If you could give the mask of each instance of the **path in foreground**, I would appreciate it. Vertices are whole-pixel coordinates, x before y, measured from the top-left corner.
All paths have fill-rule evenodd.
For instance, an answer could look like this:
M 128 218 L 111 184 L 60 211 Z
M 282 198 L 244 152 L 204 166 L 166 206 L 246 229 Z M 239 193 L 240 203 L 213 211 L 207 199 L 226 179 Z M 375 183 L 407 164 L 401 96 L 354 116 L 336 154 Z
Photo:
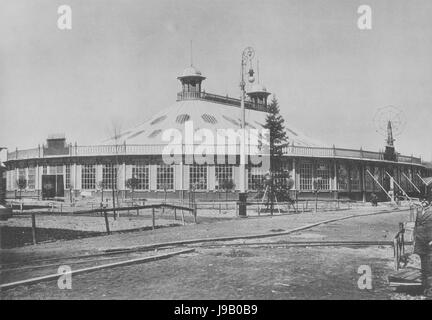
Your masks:
M 1 293 L 4 299 L 38 298 L 81 299 L 121 298 L 128 299 L 390 299 L 393 294 L 386 284 L 386 274 L 392 270 L 392 248 L 386 247 L 349 248 L 343 247 L 308 248 L 253 248 L 240 247 L 199 248 L 196 253 L 145 264 L 118 268 L 74 276 L 72 290 L 59 290 L 55 281 L 15 288 Z M 397 223 L 408 218 L 408 212 L 391 212 L 381 215 L 355 218 L 325 225 L 284 237 L 269 238 L 264 241 L 299 240 L 390 240 L 397 229 Z M 303 215 L 231 221 L 231 225 L 225 225 L 226 222 L 177 228 L 178 232 L 183 230 L 182 236 L 188 238 L 195 236 L 220 236 L 238 229 L 244 232 L 240 226 L 249 225 L 248 234 L 253 233 L 267 232 L 272 228 L 289 230 L 300 225 L 327 219 L 342 213 L 338 212 L 333 214 L 317 215 Z M 360 290 L 357 285 L 358 276 L 357 271 L 360 265 L 369 265 L 373 272 L 373 289 L 369 291 Z M 46 244 L 37 249 L 23 248 L 16 253 L 21 255 L 35 254 L 40 250 L 47 253 L 51 248 L 55 253 L 61 245 L 68 244 L 69 248 L 79 248 L 83 240 L 76 240 L 59 243 Z M 148 243 L 149 237 L 154 237 L 154 242 L 174 240 L 164 235 L 165 229 L 159 233 L 132 235 L 134 245 Z M 125 234 L 107 237 L 104 247 L 125 245 L 121 239 Z M 101 245 L 100 239 L 90 238 L 88 246 L 94 248 Z

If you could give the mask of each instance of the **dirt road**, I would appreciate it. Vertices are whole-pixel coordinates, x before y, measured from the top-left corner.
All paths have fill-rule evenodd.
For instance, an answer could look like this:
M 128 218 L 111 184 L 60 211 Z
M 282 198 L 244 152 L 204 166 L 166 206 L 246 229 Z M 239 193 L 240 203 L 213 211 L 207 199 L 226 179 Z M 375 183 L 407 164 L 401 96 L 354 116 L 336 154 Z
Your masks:
M 74 276 L 72 290 L 60 290 L 55 281 L 19 287 L 2 292 L 2 299 L 24 299 L 28 298 L 43 299 L 186 299 L 390 299 L 396 297 L 395 293 L 387 287 L 386 276 L 393 268 L 393 257 L 392 248 L 387 246 L 376 246 L 355 248 L 345 247 L 307 247 L 285 248 L 277 245 L 279 241 L 294 240 L 390 240 L 396 231 L 398 222 L 408 220 L 409 212 L 389 212 L 384 214 L 354 218 L 324 225 L 290 235 L 265 239 L 276 243 L 272 248 L 267 246 L 259 247 L 234 246 L 210 248 L 198 248 L 194 253 L 139 265 L 118 268 Z M 125 234 L 45 244 L 38 248 L 22 248 L 13 252 L 7 251 L 9 259 L 20 257 L 28 258 L 43 255 L 59 256 L 59 247 L 69 247 L 73 253 L 82 248 L 83 241 L 88 241 L 88 248 L 97 248 L 124 245 L 151 243 L 163 240 L 170 241 L 181 238 L 219 236 L 231 233 L 256 233 L 273 230 L 287 229 L 329 217 L 328 216 L 302 215 L 232 221 L 173 228 L 171 233 L 166 228 L 145 234 Z M 357 272 L 360 265 L 369 265 L 372 270 L 373 288 L 369 290 L 360 290 L 357 283 L 360 276 Z

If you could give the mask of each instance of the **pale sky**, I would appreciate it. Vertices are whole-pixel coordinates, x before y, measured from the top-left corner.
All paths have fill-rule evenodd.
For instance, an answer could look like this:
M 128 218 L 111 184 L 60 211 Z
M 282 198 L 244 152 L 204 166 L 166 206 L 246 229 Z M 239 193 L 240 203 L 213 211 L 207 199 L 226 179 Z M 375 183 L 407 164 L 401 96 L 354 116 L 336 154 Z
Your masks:
M 375 131 L 373 117 L 378 108 L 392 104 L 403 110 L 407 121 L 406 127 L 395 143 L 398 152 L 432 159 L 432 1 L 395 0 L 363 1 L 346 0 L 246 1 L 184 0 L 180 1 L 38 0 L 2 0 L 0 6 L 0 145 L 10 149 L 35 147 L 51 133 L 65 133 L 68 141 L 82 145 L 97 144 L 109 136 L 111 123 L 115 121 L 125 129 L 140 123 L 174 102 L 180 87 L 177 77 L 190 62 L 190 40 L 193 40 L 193 63 L 207 77 L 202 86 L 208 92 L 239 97 L 240 55 L 245 47 L 253 46 L 260 63 L 260 80 L 271 92 L 276 94 L 285 120 L 315 138 L 337 147 L 360 148 L 375 151 L 384 148 L 384 138 Z M 72 7 L 72 30 L 62 31 L 57 28 L 57 7 L 65 3 Z M 372 7 L 372 30 L 359 30 L 357 26 L 357 7 L 363 3 Z

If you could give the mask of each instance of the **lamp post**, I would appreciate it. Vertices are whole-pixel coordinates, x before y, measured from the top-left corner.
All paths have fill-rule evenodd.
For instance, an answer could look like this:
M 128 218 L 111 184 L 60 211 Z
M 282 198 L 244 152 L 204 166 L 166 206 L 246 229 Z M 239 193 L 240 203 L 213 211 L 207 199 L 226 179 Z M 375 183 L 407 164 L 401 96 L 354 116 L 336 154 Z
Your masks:
M 240 84 L 241 94 L 241 128 L 240 155 L 239 176 L 240 180 L 239 187 L 240 190 L 239 195 L 239 216 L 246 217 L 247 213 L 246 206 L 247 199 L 246 184 L 246 150 L 245 118 L 245 74 L 247 63 L 251 61 L 255 54 L 253 47 L 248 47 L 242 52 L 241 69 L 241 80 Z M 251 84 L 254 80 L 253 76 L 254 72 L 251 66 L 248 72 L 248 80 Z
M 271 171 L 264 176 L 264 181 L 266 185 L 267 195 L 268 199 L 267 200 L 267 209 L 270 201 L 270 211 L 271 215 L 273 215 L 274 207 L 274 202 L 273 183 L 273 177 L 271 173 Z

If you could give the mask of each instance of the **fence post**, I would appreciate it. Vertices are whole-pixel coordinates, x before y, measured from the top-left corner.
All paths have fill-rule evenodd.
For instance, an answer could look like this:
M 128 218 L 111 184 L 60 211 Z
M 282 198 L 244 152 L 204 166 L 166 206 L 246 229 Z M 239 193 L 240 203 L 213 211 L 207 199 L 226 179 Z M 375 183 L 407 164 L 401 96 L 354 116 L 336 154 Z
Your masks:
M 174 208 L 174 219 L 177 220 L 176 212 L 176 208 Z
M 197 221 L 197 205 L 195 202 L 194 207 L 193 214 L 194 218 L 194 222 L 196 225 Z
M 396 237 L 393 241 L 394 253 L 394 261 L 395 265 L 394 267 L 397 272 L 399 269 L 399 255 L 398 244 L 398 240 Z
M 32 227 L 32 240 L 34 245 L 37 244 L 36 235 L 36 221 L 35 214 L 36 216 L 35 212 L 33 212 L 31 213 Z
M 155 209 L 153 206 L 152 211 L 152 230 L 156 229 L 155 228 Z
M 185 225 L 184 212 L 184 210 L 182 210 L 182 221 L 183 225 Z
M 106 227 L 106 231 L 109 236 L 110 233 L 108 218 L 108 215 L 106 210 L 103 210 L 104 216 Z

